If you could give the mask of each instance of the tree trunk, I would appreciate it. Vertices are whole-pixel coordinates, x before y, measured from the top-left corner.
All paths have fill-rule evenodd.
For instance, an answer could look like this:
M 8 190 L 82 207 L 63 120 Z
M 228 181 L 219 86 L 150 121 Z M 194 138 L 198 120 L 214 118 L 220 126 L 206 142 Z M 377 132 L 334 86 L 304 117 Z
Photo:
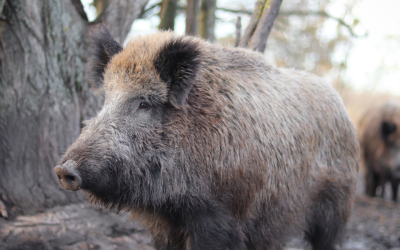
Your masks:
M 279 13 L 280 6 L 283 0 L 267 0 L 264 6 L 261 18 L 259 20 L 256 28 L 247 46 L 249 48 L 256 51 L 263 53 L 266 47 L 266 43 L 274 22 Z
M 174 30 L 175 19 L 177 7 L 177 0 L 163 0 L 162 5 L 161 3 L 160 18 L 160 23 L 158 27 L 161 30 Z
M 240 47 L 246 47 L 263 53 L 265 49 L 267 40 L 271 30 L 274 22 L 279 12 L 280 6 L 283 0 L 258 0 L 257 2 L 249 24 L 245 31 L 245 33 L 242 38 L 239 44 Z
M 200 17 L 199 28 L 199 34 L 201 38 L 208 40 L 211 42 L 215 41 L 214 29 L 215 25 L 215 19 L 216 1 L 214 0 L 202 0 L 201 3 Z
M 99 16 L 103 11 L 105 6 L 104 6 L 106 1 L 104 0 L 93 0 L 93 4 L 92 2 L 93 5 L 96 9 L 96 17 L 100 17 Z
M 0 1 L 0 145 L 0 198 L 5 204 L 11 215 L 21 213 L 32 213 L 42 208 L 79 201 L 83 198 L 81 193 L 65 191 L 60 187 L 53 171 L 65 150 L 79 135 L 82 121 L 96 114 L 102 103 L 102 98 L 91 94 L 85 75 L 86 63 L 86 41 L 89 25 L 79 0 L 60 1 L 56 0 L 9 0 L 4 3 L 2 10 Z M 120 41 L 125 38 L 126 25 L 117 26 L 122 22 L 112 23 L 116 18 L 105 15 L 117 34 Z M 130 4 L 141 10 L 146 0 L 132 0 Z M 132 21 L 139 13 L 135 12 L 128 19 Z
M 102 1 L 104 7 L 103 11 L 96 20 L 96 22 L 105 22 L 108 26 L 112 35 L 119 43 L 123 44 L 131 28 L 133 21 L 140 15 L 142 10 L 148 1 L 149 0 L 98 0 L 98 2 Z
M 255 29 L 262 14 L 263 8 L 266 1 L 267 0 L 258 0 L 256 3 L 255 8 L 250 20 L 249 24 L 246 29 L 244 34 L 240 41 L 239 46 L 242 47 L 246 47 L 253 34 Z
M 197 35 L 198 25 L 198 21 L 197 19 L 200 7 L 199 0 L 189 0 L 187 1 L 186 16 L 186 35 Z

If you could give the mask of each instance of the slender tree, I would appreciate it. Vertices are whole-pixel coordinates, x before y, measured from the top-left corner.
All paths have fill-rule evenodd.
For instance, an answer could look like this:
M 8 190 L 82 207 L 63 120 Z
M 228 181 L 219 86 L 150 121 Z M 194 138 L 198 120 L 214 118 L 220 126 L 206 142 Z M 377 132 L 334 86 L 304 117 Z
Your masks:
M 266 43 L 274 22 L 279 12 L 280 6 L 283 0 L 258 0 L 254 11 L 251 18 L 249 25 L 246 29 L 245 33 L 238 46 L 246 47 L 263 53 L 266 47 Z
M 177 6 L 177 0 L 163 0 L 161 4 L 160 17 L 160 23 L 158 27 L 161 30 L 174 30 L 175 21 Z
M 214 32 L 215 22 L 216 0 L 202 0 L 201 3 L 200 15 L 199 28 L 199 33 L 200 37 L 201 37 L 212 42 L 216 41 L 215 40 L 215 36 Z
M 185 30 L 186 35 L 197 35 L 198 29 L 198 17 L 200 6 L 200 1 L 198 0 L 189 0 L 187 1 L 186 14 L 186 32 Z
M 52 170 L 58 162 L 63 152 L 79 135 L 82 121 L 94 115 L 102 103 L 102 98 L 94 96 L 89 90 L 89 86 L 86 80 L 85 72 L 87 41 L 88 33 L 94 25 L 88 21 L 80 0 L 61 1 L 57 0 L 0 0 L 0 146 L 0 199 L 6 206 L 9 215 L 20 213 L 32 213 L 41 208 L 78 201 L 82 199 L 79 193 L 66 192 L 61 189 Z M 133 21 L 140 13 L 147 0 L 97 0 L 96 4 L 102 4 L 102 11 L 95 22 L 103 21 L 108 25 L 113 36 L 122 43 L 126 37 Z

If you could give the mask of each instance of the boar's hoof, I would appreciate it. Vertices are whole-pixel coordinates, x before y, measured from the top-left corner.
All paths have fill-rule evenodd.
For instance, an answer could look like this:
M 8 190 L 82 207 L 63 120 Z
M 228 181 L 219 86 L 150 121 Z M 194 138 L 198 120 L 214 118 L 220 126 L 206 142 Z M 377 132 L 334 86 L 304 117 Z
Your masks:
M 54 169 L 61 186 L 67 190 L 76 191 L 80 189 L 82 182 L 82 180 L 75 168 L 75 162 L 71 160 L 68 160 L 67 162 L 60 166 L 56 166 Z

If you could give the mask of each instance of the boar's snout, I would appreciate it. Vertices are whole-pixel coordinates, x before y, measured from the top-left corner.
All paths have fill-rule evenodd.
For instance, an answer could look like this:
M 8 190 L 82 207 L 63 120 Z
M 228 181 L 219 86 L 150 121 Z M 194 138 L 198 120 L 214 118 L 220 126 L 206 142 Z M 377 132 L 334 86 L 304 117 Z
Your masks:
M 82 183 L 82 179 L 76 169 L 76 165 L 75 161 L 69 160 L 60 166 L 56 166 L 54 169 L 61 186 L 67 190 L 76 191 L 80 189 Z

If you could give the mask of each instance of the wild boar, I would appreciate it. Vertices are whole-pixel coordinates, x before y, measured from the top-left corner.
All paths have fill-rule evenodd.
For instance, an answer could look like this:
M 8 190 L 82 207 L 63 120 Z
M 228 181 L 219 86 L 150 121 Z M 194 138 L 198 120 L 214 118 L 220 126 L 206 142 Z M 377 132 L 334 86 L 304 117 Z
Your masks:
M 315 250 L 329 250 L 339 243 L 351 211 L 359 160 L 359 146 L 355 130 L 340 98 L 333 88 L 314 76 L 302 72 L 271 67 L 260 54 L 243 48 L 222 47 L 193 37 L 174 35 L 171 31 L 138 37 L 130 41 L 124 49 L 112 38 L 106 27 L 102 26 L 91 34 L 91 61 L 92 83 L 105 92 L 105 103 L 98 115 L 86 122 L 79 139 L 70 146 L 55 171 L 63 188 L 74 191 L 81 189 L 88 193 L 91 201 L 109 208 L 128 211 L 148 229 L 153 238 L 156 249 L 204 250 L 209 249 L 282 249 L 288 239 L 296 233 L 304 234 Z
M 392 189 L 392 200 L 397 201 L 400 179 L 400 100 L 387 100 L 378 104 L 367 111 L 360 122 L 360 142 L 366 174 L 366 194 L 375 198 L 377 188 L 381 186 L 381 197 L 385 196 L 385 184 L 390 181 Z

